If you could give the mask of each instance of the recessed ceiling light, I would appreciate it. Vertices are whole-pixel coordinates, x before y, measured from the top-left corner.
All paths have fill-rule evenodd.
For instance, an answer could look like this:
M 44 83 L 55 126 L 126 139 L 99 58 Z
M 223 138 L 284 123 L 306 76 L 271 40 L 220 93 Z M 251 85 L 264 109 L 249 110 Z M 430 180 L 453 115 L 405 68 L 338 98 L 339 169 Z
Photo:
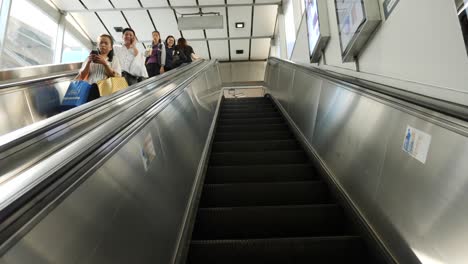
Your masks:
M 236 22 L 235 25 L 236 28 L 244 28 L 244 22 Z

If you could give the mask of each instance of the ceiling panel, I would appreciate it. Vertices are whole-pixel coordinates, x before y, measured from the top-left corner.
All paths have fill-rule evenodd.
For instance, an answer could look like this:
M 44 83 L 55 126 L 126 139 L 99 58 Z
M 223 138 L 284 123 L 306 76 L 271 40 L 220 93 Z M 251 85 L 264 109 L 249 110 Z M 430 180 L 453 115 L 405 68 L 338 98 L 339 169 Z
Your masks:
M 193 50 L 194 50 L 195 54 L 202 58 L 207 59 L 209 59 L 209 55 L 206 41 L 192 41 L 188 42 L 188 45 L 192 46 Z
M 173 11 L 169 9 L 162 9 L 158 10 L 150 10 L 150 13 L 157 29 L 160 33 L 163 40 L 164 39 L 169 35 L 173 35 L 176 39 L 180 37 L 180 33 L 178 30 L 177 24 Z M 145 36 L 144 40 L 149 40 L 149 43 L 150 42 L 152 38 L 151 34 L 150 36 Z
M 152 38 L 152 32 L 155 30 L 148 15 L 146 11 L 125 11 L 124 14 L 127 19 L 130 26 L 135 31 L 136 35 L 139 40 L 148 40 Z
M 203 8 L 202 11 L 205 12 L 218 12 L 222 15 L 224 20 L 223 29 L 207 29 L 206 31 L 208 39 L 209 38 L 214 38 L 227 37 L 227 21 L 225 13 L 225 8 Z
M 167 0 L 140 0 L 141 4 L 145 7 L 155 7 L 168 6 Z
M 230 4 L 240 4 L 249 3 L 253 3 L 253 0 L 228 0 L 227 3 Z
M 75 1 L 65 0 L 50 0 L 61 10 L 70 10 L 74 9 L 75 10 L 83 10 L 85 9 L 82 4 L 78 1 L 74 0 Z
M 233 37 L 246 37 L 250 36 L 251 30 L 251 17 L 252 7 L 250 6 L 244 6 L 242 7 L 229 7 L 228 9 L 229 21 L 229 28 L 230 36 Z M 238 22 L 244 22 L 246 27 L 242 28 L 235 28 L 235 23 Z
M 117 42 L 121 42 L 122 40 L 122 33 L 120 32 L 116 32 L 113 27 L 120 27 L 124 28 L 128 27 L 128 25 L 120 12 L 121 11 L 111 11 L 109 12 L 98 12 L 98 14 L 101 19 L 114 38 Z
M 253 36 L 270 36 L 274 34 L 274 29 L 277 13 L 277 5 L 272 5 L 270 6 L 256 6 L 254 9 L 253 32 Z
M 86 6 L 89 9 L 111 9 L 113 8 L 109 2 L 110 1 L 106 1 L 86 0 L 81 0 Z
M 116 8 L 140 8 L 140 3 L 139 5 L 138 0 L 111 0 L 111 1 Z
M 231 58 L 233 61 L 236 60 L 248 60 L 249 54 L 249 40 L 247 39 L 244 39 L 240 40 L 230 40 L 231 52 Z M 236 54 L 236 50 L 244 50 L 244 53 L 242 54 Z
M 212 5 L 225 4 L 224 0 L 199 0 L 199 4 L 202 5 Z
M 256 3 L 276 3 L 281 2 L 281 0 L 256 0 Z
M 170 0 L 171 5 L 174 6 L 196 6 L 196 0 Z
M 217 59 L 225 61 L 228 61 L 229 59 L 229 55 L 228 40 L 217 40 L 215 41 L 209 41 L 210 51 L 211 51 L 212 59 Z
M 268 57 L 270 47 L 271 39 L 267 38 L 263 39 L 252 39 L 251 49 L 251 60 L 260 60 L 267 59 Z
M 182 31 L 183 34 L 186 39 L 200 38 L 204 38 L 204 35 L 203 30 L 186 30 Z M 176 9 L 177 15 L 179 17 L 181 17 L 181 13 L 182 14 L 199 13 L 199 9 L 195 8 L 191 8 L 187 9 L 188 8 L 184 9 Z
M 90 37 L 92 41 L 97 42 L 97 38 L 102 34 L 107 34 L 107 32 L 99 20 L 94 13 L 71 13 L 71 14 L 81 26 L 84 30 Z

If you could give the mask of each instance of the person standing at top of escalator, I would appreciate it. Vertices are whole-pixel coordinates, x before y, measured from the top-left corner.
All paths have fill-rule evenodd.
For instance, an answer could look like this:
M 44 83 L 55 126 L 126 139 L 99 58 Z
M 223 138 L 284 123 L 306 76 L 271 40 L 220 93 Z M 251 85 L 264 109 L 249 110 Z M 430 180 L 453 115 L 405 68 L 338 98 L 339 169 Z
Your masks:
M 174 58 L 173 61 L 173 66 L 174 68 L 179 66 L 183 64 L 190 63 L 195 59 L 198 59 L 198 56 L 196 56 L 194 51 L 192 47 L 188 45 L 186 39 L 184 38 L 179 38 L 177 41 L 177 45 L 175 48 Z
M 165 67 L 165 71 L 168 71 L 172 69 L 173 67 L 172 63 L 173 61 L 173 57 L 175 50 L 175 38 L 171 35 L 169 35 L 166 39 L 165 43 L 166 55 Z
M 136 36 L 134 30 L 130 28 L 125 28 L 122 35 L 123 41 L 123 45 L 114 45 L 114 49 L 116 57 L 118 58 L 121 64 L 122 71 L 122 75 L 126 80 L 129 85 L 134 84 L 148 77 L 147 70 L 145 66 L 143 55 L 137 48 L 136 44 L 137 44 Z
M 152 77 L 164 73 L 164 69 L 166 58 L 166 50 L 163 43 L 161 43 L 160 33 L 157 31 L 153 31 L 152 36 L 153 38 L 152 45 L 149 45 L 145 53 L 146 61 L 146 67 L 149 77 Z

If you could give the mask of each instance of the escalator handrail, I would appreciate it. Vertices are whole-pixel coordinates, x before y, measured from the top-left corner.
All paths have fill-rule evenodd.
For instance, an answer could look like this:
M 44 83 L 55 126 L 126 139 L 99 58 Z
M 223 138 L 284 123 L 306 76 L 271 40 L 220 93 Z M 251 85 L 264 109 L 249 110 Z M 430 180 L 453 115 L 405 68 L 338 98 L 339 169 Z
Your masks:
M 75 70 L 57 74 L 53 74 L 41 77 L 37 77 L 30 79 L 17 80 L 0 84 L 0 90 L 7 89 L 14 87 L 20 86 L 31 85 L 31 84 L 41 82 L 48 81 L 61 78 L 69 78 L 73 77 L 77 75 L 79 71 Z
M 448 116 L 453 117 L 459 120 L 449 120 L 452 122 L 467 128 L 466 122 L 457 122 L 461 120 L 468 121 L 468 106 L 448 101 L 438 98 L 428 96 L 405 90 L 400 88 L 382 84 L 343 74 L 328 70 L 320 69 L 311 65 L 297 63 L 289 60 L 286 60 L 275 57 L 270 57 L 268 60 L 268 65 L 273 66 L 282 63 L 290 65 L 310 73 L 318 75 L 324 78 L 343 85 L 350 88 L 360 90 L 367 89 L 377 93 L 392 97 L 412 104 L 417 105 Z
M 19 129 L 4 135 L 0 136 L 0 153 L 6 153 L 9 149 L 13 148 L 30 140 L 47 131 L 49 131 L 85 114 L 91 113 L 102 107 L 119 99 L 130 96 L 133 93 L 151 83 L 158 85 L 163 83 L 166 81 L 170 81 L 180 77 L 187 72 L 203 63 L 203 59 L 179 68 L 149 79 L 131 86 L 128 88 L 117 93 L 93 101 L 86 104 L 86 107 L 77 107 L 46 119 Z
M 112 137 L 114 133 L 119 133 L 114 129 L 123 130 L 127 126 L 143 118 L 149 119 L 144 113 L 149 109 L 155 109 L 164 103 L 173 93 L 186 87 L 191 81 L 217 63 L 217 61 L 206 61 L 196 64 L 201 66 L 199 67 L 194 66 L 194 72 L 188 76 L 184 75 L 177 79 L 178 84 L 165 86 L 146 97 L 138 107 L 126 107 L 123 114 L 108 120 L 97 129 L 83 135 L 78 139 L 54 154 L 22 171 L 13 177 L 3 182 L 0 182 L 0 210 L 0 219 L 4 219 L 5 215 L 9 215 L 11 210 L 9 206 L 27 194 L 33 189 L 62 168 L 70 163 L 77 162 L 89 150 L 86 146 L 101 144 Z

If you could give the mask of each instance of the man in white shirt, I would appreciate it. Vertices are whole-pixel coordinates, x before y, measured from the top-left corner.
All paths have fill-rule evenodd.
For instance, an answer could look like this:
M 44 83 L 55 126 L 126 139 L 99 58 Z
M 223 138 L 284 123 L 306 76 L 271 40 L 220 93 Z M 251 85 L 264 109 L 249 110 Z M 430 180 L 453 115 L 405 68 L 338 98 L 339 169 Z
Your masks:
M 148 74 L 144 62 L 143 54 L 137 49 L 136 44 L 137 43 L 135 34 L 134 30 L 130 28 L 123 29 L 123 46 L 117 45 L 114 46 L 114 51 L 120 62 L 122 71 L 122 76 L 126 79 L 128 84 L 131 85 L 136 83 L 144 78 L 148 78 Z

